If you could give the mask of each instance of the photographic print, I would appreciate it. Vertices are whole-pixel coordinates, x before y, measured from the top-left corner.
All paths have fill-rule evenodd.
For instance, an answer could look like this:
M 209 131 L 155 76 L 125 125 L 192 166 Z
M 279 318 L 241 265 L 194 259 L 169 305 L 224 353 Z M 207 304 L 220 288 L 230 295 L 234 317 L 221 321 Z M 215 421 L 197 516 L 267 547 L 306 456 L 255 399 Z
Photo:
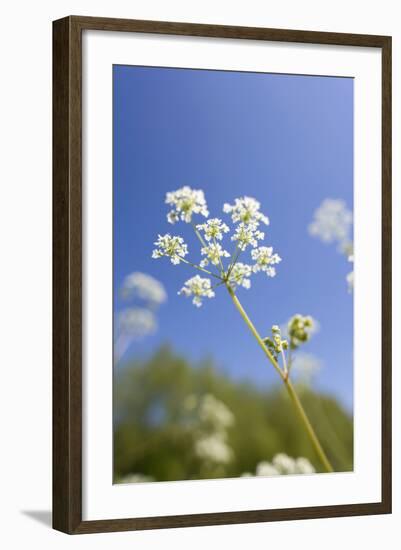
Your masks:
M 353 471 L 353 118 L 353 78 L 139 66 L 113 65 L 113 304 L 114 331 L 113 370 L 113 478 L 114 484 L 288 475 L 307 475 Z

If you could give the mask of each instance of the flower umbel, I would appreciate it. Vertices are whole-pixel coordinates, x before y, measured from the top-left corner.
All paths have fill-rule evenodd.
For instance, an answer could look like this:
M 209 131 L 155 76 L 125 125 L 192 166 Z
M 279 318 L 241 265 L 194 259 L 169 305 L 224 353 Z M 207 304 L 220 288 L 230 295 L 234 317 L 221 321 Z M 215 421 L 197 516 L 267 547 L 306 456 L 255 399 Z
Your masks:
M 248 245 L 255 247 L 258 245 L 258 240 L 264 240 L 264 233 L 258 230 L 256 224 L 252 223 L 249 224 L 241 223 L 236 227 L 235 234 L 231 237 L 232 241 L 237 241 L 238 247 L 242 252 L 246 249 Z
M 207 207 L 206 201 L 202 190 L 196 190 L 192 189 L 188 186 L 185 186 L 173 192 L 168 192 L 166 195 L 165 203 L 173 207 L 167 215 L 168 222 L 173 224 L 178 221 L 181 220 L 187 223 L 191 223 L 193 214 L 199 214 L 208 217 L 209 213 Z
M 232 205 L 225 203 L 223 207 L 223 212 L 231 214 L 232 222 L 241 222 L 247 225 L 250 224 L 254 224 L 259 225 L 260 221 L 268 226 L 269 222 L 269 218 L 260 212 L 260 203 L 253 198 L 245 196 L 245 197 L 235 199 L 234 204 Z
M 278 264 L 281 260 L 279 255 L 275 253 L 273 255 L 273 247 L 267 247 L 263 246 L 256 249 L 251 252 L 252 259 L 256 261 L 256 262 L 252 270 L 256 273 L 260 271 L 266 272 L 266 275 L 273 278 L 276 274 L 276 269 L 271 265 Z
M 199 265 L 202 267 L 206 267 L 209 263 L 209 262 L 216 266 L 218 266 L 222 257 L 230 257 L 230 254 L 222 248 L 222 246 L 218 243 L 212 243 L 205 247 L 201 248 L 201 254 L 207 257 L 201 261 Z
M 200 277 L 190 279 L 192 286 L 188 287 L 187 282 L 179 294 L 190 295 L 194 296 L 193 304 L 201 306 L 203 296 L 210 298 L 214 296 L 214 288 L 224 285 L 233 291 L 240 287 L 247 289 L 251 287 L 251 279 L 252 274 L 262 271 L 272 278 L 276 273 L 274 265 L 280 262 L 281 258 L 277 254 L 273 254 L 273 248 L 265 246 L 258 247 L 260 242 L 265 238 L 264 232 L 259 229 L 260 223 L 269 224 L 268 218 L 260 212 L 260 204 L 256 199 L 249 197 L 236 198 L 233 204 L 225 204 L 223 210 L 231 215 L 232 221 L 236 224 L 231 238 L 236 244 L 232 254 L 228 251 L 222 242 L 225 236 L 230 230 L 229 226 L 217 217 L 208 219 L 203 223 L 194 224 L 192 218 L 194 214 L 209 215 L 203 190 L 195 190 L 186 186 L 175 191 L 166 193 L 166 203 L 173 207 L 168 216 L 168 221 L 174 223 L 179 220 L 190 222 L 201 245 L 200 250 L 202 257 L 201 262 L 195 263 L 187 260 L 188 248 L 181 236 L 159 235 L 155 244 L 157 248 L 153 251 L 152 258 L 169 257 L 173 264 L 184 263 L 220 281 L 214 286 L 200 288 L 200 281 L 206 281 Z M 252 258 L 256 261 L 255 265 L 238 261 L 240 255 L 252 247 Z M 229 263 L 225 265 L 225 258 L 230 258 Z
M 172 236 L 169 234 L 165 234 L 164 236 L 158 235 L 158 240 L 154 243 L 157 248 L 153 251 L 152 258 L 157 259 L 165 256 L 170 257 L 171 263 L 175 264 L 179 264 L 183 257 L 188 254 L 187 246 L 184 242 L 183 238 L 178 236 Z
M 241 286 L 246 289 L 248 289 L 251 287 L 251 283 L 250 278 L 253 272 L 252 267 L 248 265 L 241 262 L 236 262 L 231 270 L 229 277 L 229 283 L 234 290 L 237 286 Z
M 213 218 L 202 224 L 199 224 L 196 226 L 198 230 L 203 231 L 206 241 L 217 240 L 223 240 L 223 233 L 229 232 L 229 227 L 218 218 Z
M 182 294 L 187 297 L 193 296 L 192 303 L 199 308 L 202 304 L 202 297 L 211 298 L 215 296 L 215 294 L 211 287 L 211 280 L 207 278 L 203 278 L 197 275 L 192 278 L 186 281 L 184 285 L 178 294 Z

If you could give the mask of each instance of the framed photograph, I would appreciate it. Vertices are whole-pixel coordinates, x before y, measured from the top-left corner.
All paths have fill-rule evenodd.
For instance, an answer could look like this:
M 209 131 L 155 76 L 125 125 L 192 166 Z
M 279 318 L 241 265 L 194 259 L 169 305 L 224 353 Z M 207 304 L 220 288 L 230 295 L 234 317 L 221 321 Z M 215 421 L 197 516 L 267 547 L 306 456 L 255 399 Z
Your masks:
M 71 16 L 54 22 L 53 95 L 54 366 L 53 377 L 53 528 L 71 534 L 391 513 L 391 37 Z

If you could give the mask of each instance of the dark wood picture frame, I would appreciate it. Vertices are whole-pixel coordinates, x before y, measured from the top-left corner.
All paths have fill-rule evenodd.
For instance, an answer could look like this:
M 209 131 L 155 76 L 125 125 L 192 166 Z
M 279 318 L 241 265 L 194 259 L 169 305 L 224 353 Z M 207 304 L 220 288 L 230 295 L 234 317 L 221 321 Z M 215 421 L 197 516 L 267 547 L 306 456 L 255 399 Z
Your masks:
M 195 24 L 71 16 L 53 22 L 53 528 L 69 534 L 260 522 L 391 513 L 391 69 L 391 37 L 381 36 Z M 82 269 L 82 265 L 81 110 L 82 30 L 95 30 L 227 38 L 379 48 L 382 56 L 382 450 L 382 494 L 380 502 L 267 510 L 243 511 L 140 518 L 82 521 Z

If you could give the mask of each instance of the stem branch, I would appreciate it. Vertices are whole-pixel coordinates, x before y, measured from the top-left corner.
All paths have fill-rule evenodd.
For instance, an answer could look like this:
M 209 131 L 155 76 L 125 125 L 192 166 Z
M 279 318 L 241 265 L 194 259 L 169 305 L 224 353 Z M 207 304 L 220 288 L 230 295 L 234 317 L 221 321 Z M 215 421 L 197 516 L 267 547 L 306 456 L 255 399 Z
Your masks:
M 294 387 L 288 377 L 288 371 L 284 373 L 271 353 L 267 348 L 257 330 L 249 318 L 237 297 L 231 287 L 227 283 L 226 285 L 227 289 L 234 303 L 245 322 L 260 346 L 271 363 L 280 376 L 286 388 L 290 398 L 308 435 L 313 447 L 321 462 L 327 472 L 333 472 L 333 468 L 326 455 L 314 430 L 298 396 Z

